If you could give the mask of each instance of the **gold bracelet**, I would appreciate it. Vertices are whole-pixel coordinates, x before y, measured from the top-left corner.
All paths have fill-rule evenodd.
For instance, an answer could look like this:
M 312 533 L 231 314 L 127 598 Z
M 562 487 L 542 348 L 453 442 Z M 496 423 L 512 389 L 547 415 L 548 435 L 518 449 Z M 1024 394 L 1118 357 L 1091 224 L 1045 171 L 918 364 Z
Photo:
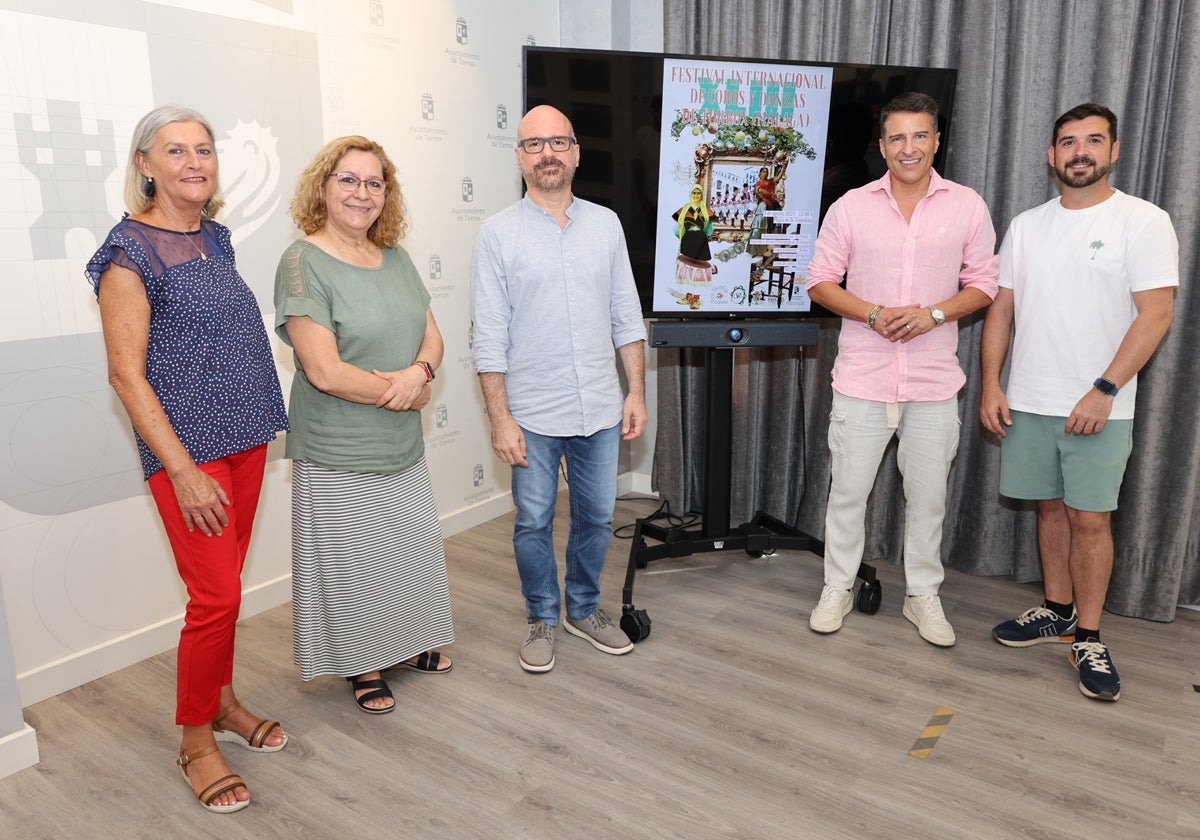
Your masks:
M 874 325 L 879 314 L 883 310 L 883 305 L 876 305 L 870 312 L 866 320 L 865 328 L 874 332 Z

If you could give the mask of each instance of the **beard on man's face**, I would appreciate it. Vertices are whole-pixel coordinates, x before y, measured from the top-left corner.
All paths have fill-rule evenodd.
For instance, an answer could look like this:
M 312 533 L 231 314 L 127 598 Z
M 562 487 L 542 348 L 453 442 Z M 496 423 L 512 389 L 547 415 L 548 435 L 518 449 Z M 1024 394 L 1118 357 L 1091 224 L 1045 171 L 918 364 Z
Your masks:
M 566 162 L 555 157 L 545 157 L 536 163 L 529 172 L 527 178 L 535 184 L 538 188 L 546 190 L 558 189 L 571 183 L 575 169 Z
M 1090 186 L 1102 180 L 1110 171 L 1112 163 L 1101 165 L 1093 158 L 1081 155 L 1076 155 L 1069 160 L 1061 167 L 1054 167 L 1055 173 L 1061 182 L 1072 188 L 1082 188 Z M 1090 163 L 1090 168 L 1077 170 L 1070 168 L 1079 163 Z

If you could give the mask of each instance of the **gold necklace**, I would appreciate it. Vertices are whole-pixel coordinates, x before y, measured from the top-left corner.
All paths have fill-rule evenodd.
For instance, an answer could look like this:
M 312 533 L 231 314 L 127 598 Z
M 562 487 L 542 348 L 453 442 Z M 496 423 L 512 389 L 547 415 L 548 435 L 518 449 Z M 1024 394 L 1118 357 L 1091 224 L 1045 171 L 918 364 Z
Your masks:
M 191 233 L 184 232 L 184 236 L 192 245 L 199 255 L 202 261 L 206 261 L 207 258 L 205 253 L 201 246 L 197 245 L 196 241 L 193 240 Z M 197 238 L 202 240 L 203 236 L 203 229 L 201 223 L 201 227 L 197 234 Z

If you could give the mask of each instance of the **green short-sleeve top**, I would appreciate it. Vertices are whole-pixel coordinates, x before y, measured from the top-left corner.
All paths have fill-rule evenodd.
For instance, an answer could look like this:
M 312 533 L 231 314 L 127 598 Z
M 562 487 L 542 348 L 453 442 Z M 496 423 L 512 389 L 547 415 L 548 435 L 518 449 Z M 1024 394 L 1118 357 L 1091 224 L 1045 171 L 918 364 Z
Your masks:
M 303 239 L 289 246 L 280 259 L 275 278 L 276 334 L 290 346 L 285 325 L 289 317 L 308 316 L 335 334 L 340 360 L 366 370 L 399 370 L 412 366 L 425 333 L 430 297 L 409 255 L 401 247 L 384 248 L 382 265 L 367 269 L 341 261 Z M 286 439 L 286 457 L 307 460 L 327 468 L 357 472 L 390 473 L 405 470 L 425 455 L 420 411 L 395 412 L 341 399 L 316 389 L 309 381 L 297 357 L 290 399 L 291 430 Z

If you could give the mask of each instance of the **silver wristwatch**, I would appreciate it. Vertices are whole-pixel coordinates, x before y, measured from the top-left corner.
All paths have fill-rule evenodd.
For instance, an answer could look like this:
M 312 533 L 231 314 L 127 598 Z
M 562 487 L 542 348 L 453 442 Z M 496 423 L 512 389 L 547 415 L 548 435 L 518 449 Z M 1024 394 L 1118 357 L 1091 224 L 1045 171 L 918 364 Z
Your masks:
M 942 325 L 946 319 L 945 313 L 939 308 L 935 306 L 930 306 L 929 310 L 936 327 Z

